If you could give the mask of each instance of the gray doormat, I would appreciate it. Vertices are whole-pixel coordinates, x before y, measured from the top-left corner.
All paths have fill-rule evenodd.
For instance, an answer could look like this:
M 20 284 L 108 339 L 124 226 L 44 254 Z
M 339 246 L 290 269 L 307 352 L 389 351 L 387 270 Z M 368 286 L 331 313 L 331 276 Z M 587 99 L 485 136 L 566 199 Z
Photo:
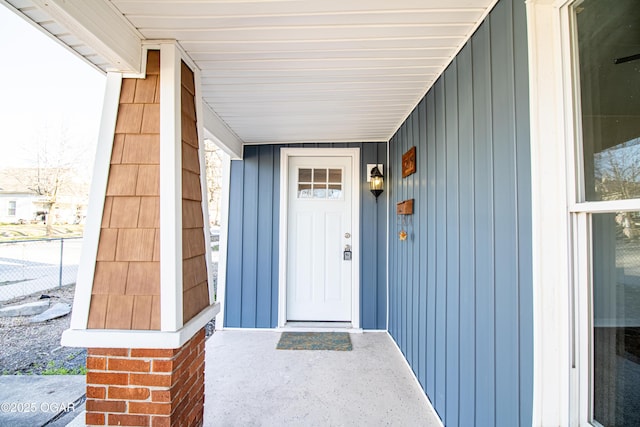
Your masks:
M 278 343 L 276 348 L 282 350 L 321 350 L 348 351 L 352 351 L 352 345 L 349 333 L 343 332 L 283 332 Z

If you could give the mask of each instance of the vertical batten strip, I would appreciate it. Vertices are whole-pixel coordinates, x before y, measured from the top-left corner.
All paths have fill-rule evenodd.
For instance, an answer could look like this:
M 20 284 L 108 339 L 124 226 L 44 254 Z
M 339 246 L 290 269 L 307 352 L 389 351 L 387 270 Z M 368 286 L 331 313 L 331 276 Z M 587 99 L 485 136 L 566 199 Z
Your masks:
M 181 96 L 181 56 L 175 44 L 161 44 L 160 51 L 160 187 L 161 191 L 160 204 L 160 219 L 161 327 L 161 331 L 176 331 L 183 326 L 182 257 L 182 140 L 180 100 Z
M 100 236 L 102 216 L 103 212 L 117 117 L 118 113 L 120 93 L 122 84 L 122 73 L 107 73 L 106 86 L 94 165 L 92 182 L 86 220 L 81 258 L 78 268 L 77 282 L 74 299 L 74 304 L 70 326 L 71 329 L 83 329 L 87 328 L 98 246 Z

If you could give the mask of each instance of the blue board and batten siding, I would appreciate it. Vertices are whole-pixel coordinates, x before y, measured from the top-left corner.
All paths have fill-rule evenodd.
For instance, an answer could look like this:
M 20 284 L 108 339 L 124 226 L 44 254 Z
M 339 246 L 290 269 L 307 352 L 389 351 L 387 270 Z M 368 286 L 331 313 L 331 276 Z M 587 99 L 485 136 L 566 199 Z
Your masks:
M 231 161 L 227 272 L 225 295 L 225 327 L 272 328 L 277 326 L 278 313 L 279 224 L 280 212 L 280 148 L 287 147 L 324 148 L 360 148 L 361 194 L 361 269 L 360 273 L 361 325 L 364 329 L 386 329 L 386 220 L 386 206 L 384 194 L 378 203 L 368 189 L 366 178 L 366 163 L 386 163 L 387 143 L 337 143 L 331 144 L 277 145 L 245 146 L 243 160 Z
M 531 211 L 528 76 L 525 6 L 523 0 L 501 0 L 496 7 L 399 129 L 390 142 L 391 223 L 389 273 L 389 329 L 446 426 L 530 426 L 532 421 L 533 389 L 532 355 L 533 350 Z M 414 198 L 414 214 L 407 222 L 408 240 L 401 241 L 397 238 L 401 222 L 395 219 L 395 203 Z M 417 173 L 403 179 L 401 174 L 402 154 L 413 146 L 417 146 Z

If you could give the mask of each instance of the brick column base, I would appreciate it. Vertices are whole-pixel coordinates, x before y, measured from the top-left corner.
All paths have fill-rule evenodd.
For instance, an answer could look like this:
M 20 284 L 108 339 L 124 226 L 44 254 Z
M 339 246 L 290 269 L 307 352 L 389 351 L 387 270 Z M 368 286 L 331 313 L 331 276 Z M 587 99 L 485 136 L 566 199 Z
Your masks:
M 118 348 L 104 349 L 92 348 L 88 349 L 86 382 L 87 380 L 86 425 L 157 426 L 203 426 L 205 333 L 203 328 L 180 349 L 122 349 Z

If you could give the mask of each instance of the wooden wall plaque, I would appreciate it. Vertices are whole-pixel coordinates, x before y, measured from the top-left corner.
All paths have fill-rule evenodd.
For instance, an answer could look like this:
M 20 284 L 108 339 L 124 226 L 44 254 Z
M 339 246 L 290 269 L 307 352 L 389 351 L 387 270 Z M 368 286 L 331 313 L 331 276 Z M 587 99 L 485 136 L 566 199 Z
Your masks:
M 403 154 L 402 159 L 402 177 L 404 178 L 416 172 L 416 147 L 414 146 L 405 153 Z
M 410 199 L 397 203 L 397 215 L 412 215 L 413 211 L 414 199 Z

